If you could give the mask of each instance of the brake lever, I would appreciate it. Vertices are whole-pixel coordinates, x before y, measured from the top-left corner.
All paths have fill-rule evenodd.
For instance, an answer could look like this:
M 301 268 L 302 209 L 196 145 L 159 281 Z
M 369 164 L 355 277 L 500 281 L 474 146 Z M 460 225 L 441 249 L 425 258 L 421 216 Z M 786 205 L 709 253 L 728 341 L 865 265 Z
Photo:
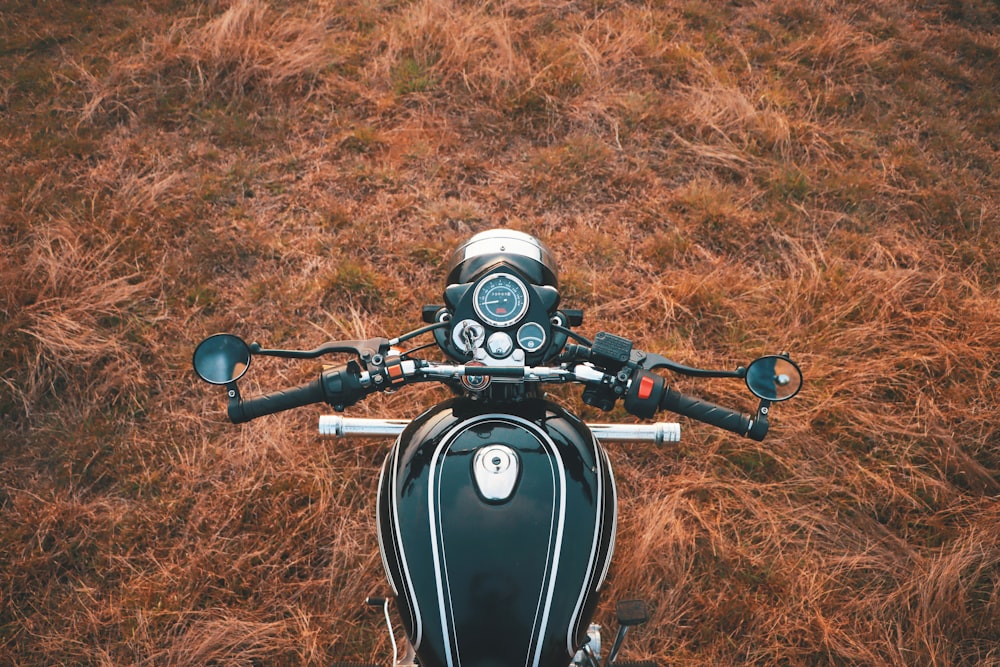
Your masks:
M 658 368 L 664 368 L 677 373 L 691 377 L 704 378 L 733 378 L 742 379 L 746 378 L 747 368 L 740 366 L 732 371 L 702 369 L 686 366 L 657 354 L 634 350 L 633 355 L 633 361 L 641 368 L 651 371 Z

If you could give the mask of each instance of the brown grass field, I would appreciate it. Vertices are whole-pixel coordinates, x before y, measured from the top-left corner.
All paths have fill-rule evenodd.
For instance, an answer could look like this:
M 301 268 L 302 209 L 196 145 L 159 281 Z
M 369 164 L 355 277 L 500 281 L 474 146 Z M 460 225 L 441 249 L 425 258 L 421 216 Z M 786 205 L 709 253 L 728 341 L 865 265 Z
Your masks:
M 607 330 L 684 363 L 728 367 L 783 349 L 801 361 L 808 382 L 799 398 L 775 409 L 770 437 L 760 445 L 687 420 L 681 446 L 618 445 L 610 448 L 622 498 L 618 551 L 597 621 L 612 627 L 615 599 L 638 596 L 650 602 L 651 622 L 630 634 L 623 657 L 672 665 L 1000 665 L 1000 4 L 986 0 L 761 1 L 491 0 L 143 0 L 5 0 L 0 3 L 0 665 L 322 665 L 342 658 L 388 664 L 391 654 L 380 616 L 361 600 L 385 592 L 374 532 L 374 489 L 389 441 L 321 441 L 314 430 L 321 406 L 234 426 L 225 420 L 223 395 L 193 378 L 192 347 L 204 335 L 225 329 L 272 346 L 313 347 L 324 340 L 401 333 L 420 326 L 420 305 L 441 301 L 444 259 L 473 232 L 503 225 L 535 233 L 557 252 L 565 307 L 585 309 L 584 334 Z M 372 398 L 349 416 L 412 416 L 447 393 L 431 387 Z M 261 360 L 244 383 L 245 395 L 314 378 L 318 364 Z M 675 380 L 681 390 L 748 411 L 755 404 L 740 382 Z M 554 394 L 591 420 L 630 419 L 584 407 L 575 388 Z

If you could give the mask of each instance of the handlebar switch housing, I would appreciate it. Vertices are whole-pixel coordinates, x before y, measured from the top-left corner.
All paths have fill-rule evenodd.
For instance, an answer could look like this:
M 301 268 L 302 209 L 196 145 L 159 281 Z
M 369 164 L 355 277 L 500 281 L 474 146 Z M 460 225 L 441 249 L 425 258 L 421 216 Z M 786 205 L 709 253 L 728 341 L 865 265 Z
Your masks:
M 664 378 L 655 373 L 642 369 L 638 369 L 633 376 L 624 400 L 624 407 L 629 413 L 642 418 L 652 418 L 660 408 L 660 404 L 665 388 L 665 382 Z
M 347 407 L 353 405 L 366 396 L 368 392 L 360 382 L 361 370 L 357 362 L 352 360 L 342 367 L 324 370 L 321 376 L 323 389 L 327 402 L 337 411 L 342 411 Z
M 599 385 L 589 386 L 583 391 L 582 398 L 585 404 L 599 409 L 603 411 L 609 411 L 614 408 L 615 403 L 620 396 L 615 393 L 611 386 L 604 384 Z

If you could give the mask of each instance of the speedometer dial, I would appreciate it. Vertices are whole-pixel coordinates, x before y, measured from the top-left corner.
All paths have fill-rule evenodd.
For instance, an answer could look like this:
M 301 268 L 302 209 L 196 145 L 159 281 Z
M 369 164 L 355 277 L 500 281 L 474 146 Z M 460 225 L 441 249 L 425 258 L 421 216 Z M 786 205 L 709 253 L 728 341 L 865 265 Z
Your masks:
M 483 322 L 489 325 L 500 328 L 511 326 L 521 320 L 528 310 L 528 294 L 525 286 L 517 277 L 506 273 L 499 273 L 491 276 L 476 286 L 474 294 L 474 307 L 477 314 Z

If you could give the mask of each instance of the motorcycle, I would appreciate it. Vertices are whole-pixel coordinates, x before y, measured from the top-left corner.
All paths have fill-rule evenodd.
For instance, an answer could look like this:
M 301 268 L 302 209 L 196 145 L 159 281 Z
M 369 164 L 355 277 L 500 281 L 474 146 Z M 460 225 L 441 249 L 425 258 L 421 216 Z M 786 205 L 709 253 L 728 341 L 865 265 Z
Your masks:
M 477 234 L 459 247 L 449 261 L 442 304 L 423 307 L 424 326 L 398 337 L 328 342 L 312 350 L 267 349 L 228 333 L 208 337 L 196 347 L 192 362 L 200 379 L 226 388 L 229 418 L 234 424 L 314 403 L 328 403 L 339 413 L 376 392 L 394 391 L 417 382 L 438 382 L 452 388 L 454 395 L 409 421 L 321 416 L 320 433 L 331 436 L 397 436 L 381 469 L 376 506 L 380 556 L 407 641 L 401 657 L 393 636 L 393 665 L 435 667 L 547 667 L 624 665 L 616 661 L 627 629 L 648 619 L 643 601 L 618 602 L 619 628 L 607 654 L 602 656 L 601 627 L 591 623 L 614 550 L 618 507 L 614 475 L 604 443 L 624 440 L 660 443 L 680 440 L 679 424 L 589 424 L 543 395 L 545 384 L 582 384 L 584 403 L 608 412 L 621 400 L 626 411 L 645 420 L 664 409 L 758 441 L 767 436 L 771 404 L 793 398 L 801 388 L 803 373 L 787 353 L 764 356 L 734 370 L 696 369 L 635 348 L 629 339 L 601 331 L 590 340 L 572 329 L 583 324 L 583 311 L 561 308 L 556 262 L 548 247 L 527 233 L 498 229 Z M 346 362 L 326 368 L 308 384 L 256 397 L 243 399 L 237 385 L 255 355 L 308 360 L 333 354 L 351 355 Z M 741 379 L 760 402 L 751 415 L 681 394 L 667 385 L 660 369 L 686 376 Z M 429 334 L 446 361 L 431 361 L 399 348 L 404 342 Z M 381 607 L 392 634 L 388 598 L 367 601 Z

